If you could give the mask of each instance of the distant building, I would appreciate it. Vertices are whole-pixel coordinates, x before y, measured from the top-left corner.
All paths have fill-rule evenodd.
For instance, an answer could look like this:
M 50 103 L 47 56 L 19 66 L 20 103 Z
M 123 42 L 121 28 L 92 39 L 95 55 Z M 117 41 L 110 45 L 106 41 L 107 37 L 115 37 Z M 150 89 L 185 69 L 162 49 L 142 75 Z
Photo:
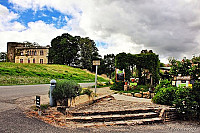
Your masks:
M 15 42 L 8 42 L 7 45 L 7 58 L 9 62 L 20 63 L 34 63 L 47 64 L 48 62 L 48 60 L 49 46 L 43 47 L 45 46 L 39 46 L 38 44 L 34 43 L 33 44 L 28 42 L 21 43 Z

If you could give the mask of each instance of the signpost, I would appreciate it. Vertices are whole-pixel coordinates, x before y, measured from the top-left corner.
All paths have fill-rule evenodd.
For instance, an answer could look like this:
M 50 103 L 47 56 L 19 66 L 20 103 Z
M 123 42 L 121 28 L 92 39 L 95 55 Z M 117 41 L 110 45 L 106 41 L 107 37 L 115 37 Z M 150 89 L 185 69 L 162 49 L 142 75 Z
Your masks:
M 116 82 L 120 82 L 121 81 L 125 82 L 125 73 L 124 69 L 122 70 L 120 70 L 116 68 Z
M 36 106 L 38 109 L 38 114 L 41 115 L 40 106 L 40 96 L 36 96 Z
M 40 108 L 40 96 L 36 96 L 36 107 L 39 108 Z
M 97 80 L 97 73 L 98 65 L 100 65 L 100 60 L 94 60 L 93 63 L 93 65 L 96 65 L 96 69 L 95 80 L 95 95 L 96 97 L 96 92 Z

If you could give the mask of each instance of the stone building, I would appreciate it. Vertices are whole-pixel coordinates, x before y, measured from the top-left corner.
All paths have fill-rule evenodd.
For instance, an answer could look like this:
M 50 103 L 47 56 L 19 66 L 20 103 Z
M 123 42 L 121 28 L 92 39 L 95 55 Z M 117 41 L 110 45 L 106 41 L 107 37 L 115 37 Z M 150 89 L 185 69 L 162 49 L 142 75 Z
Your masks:
M 47 64 L 48 62 L 48 60 L 49 46 L 43 47 L 45 46 L 39 46 L 38 44 L 34 43 L 33 44 L 28 42 L 21 43 L 15 42 L 8 42 L 7 45 L 7 58 L 9 62 L 20 63 L 34 63 Z

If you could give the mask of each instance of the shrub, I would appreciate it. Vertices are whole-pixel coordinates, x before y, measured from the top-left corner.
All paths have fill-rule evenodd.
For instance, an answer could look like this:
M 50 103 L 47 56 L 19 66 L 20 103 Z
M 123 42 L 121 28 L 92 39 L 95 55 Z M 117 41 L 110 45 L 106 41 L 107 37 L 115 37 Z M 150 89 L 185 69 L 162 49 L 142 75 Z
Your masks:
M 175 92 L 177 88 L 178 87 L 169 87 L 167 88 L 160 88 L 159 90 L 153 98 L 153 102 L 155 103 L 167 105 L 173 105 L 173 102 L 175 98 Z
M 175 98 L 173 102 L 174 106 L 177 110 L 179 115 L 183 118 L 186 119 L 196 117 L 198 112 L 197 107 L 198 109 L 198 103 L 199 102 L 195 101 L 195 95 L 192 94 L 192 91 L 194 91 L 190 88 L 178 88 L 175 93 Z M 182 117 L 183 116 L 185 117 Z
M 159 90 L 154 97 L 153 100 L 154 103 L 162 104 L 167 105 L 174 106 L 177 110 L 178 113 L 180 117 L 179 118 L 187 119 L 200 118 L 200 83 L 195 83 L 192 89 L 190 88 L 184 88 L 178 87 L 180 88 L 175 87 L 161 88 Z
M 124 90 L 124 82 L 116 82 L 112 85 L 111 89 L 114 90 L 116 90 L 121 91 L 119 90 Z
M 160 84 L 157 85 L 155 91 L 156 92 L 158 92 L 160 88 L 163 88 L 172 87 L 171 81 L 169 81 L 166 79 L 167 80 L 162 80 L 161 79 Z
M 68 99 L 70 99 L 74 98 L 80 94 L 81 90 L 80 84 L 79 86 L 75 81 L 70 81 L 60 80 L 60 81 L 58 80 L 56 84 L 56 86 L 52 93 L 52 95 L 61 105 L 68 106 Z

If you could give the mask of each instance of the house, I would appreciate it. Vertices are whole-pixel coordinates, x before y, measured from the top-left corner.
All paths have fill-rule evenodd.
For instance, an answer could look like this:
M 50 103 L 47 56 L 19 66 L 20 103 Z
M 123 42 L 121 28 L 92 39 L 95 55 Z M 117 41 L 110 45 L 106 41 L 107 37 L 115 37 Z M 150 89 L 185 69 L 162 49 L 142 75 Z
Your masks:
M 48 62 L 48 60 L 49 46 L 41 46 L 36 43 L 25 42 L 21 43 L 15 42 L 8 42 L 7 45 L 7 58 L 9 62 L 20 63 L 34 63 L 47 64 Z

